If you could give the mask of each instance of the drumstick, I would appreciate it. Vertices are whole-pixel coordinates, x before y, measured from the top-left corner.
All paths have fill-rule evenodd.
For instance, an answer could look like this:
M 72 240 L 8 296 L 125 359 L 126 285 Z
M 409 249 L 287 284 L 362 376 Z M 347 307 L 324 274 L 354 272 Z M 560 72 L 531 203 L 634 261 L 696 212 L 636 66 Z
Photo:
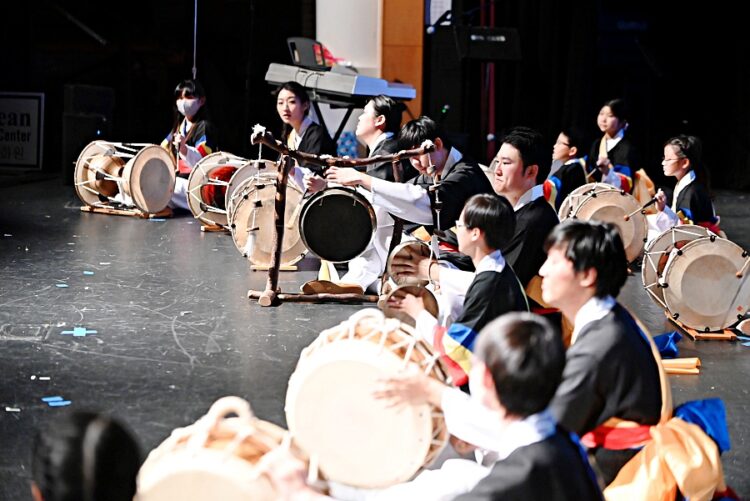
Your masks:
M 627 221 L 631 218 L 630 217 L 656 203 L 658 200 L 656 196 L 653 197 L 653 198 L 639 208 L 629 214 L 628 214 L 624 216 L 624 220 Z
M 738 278 L 742 278 L 750 263 L 750 258 L 748 258 L 740 269 L 736 274 L 737 279 Z

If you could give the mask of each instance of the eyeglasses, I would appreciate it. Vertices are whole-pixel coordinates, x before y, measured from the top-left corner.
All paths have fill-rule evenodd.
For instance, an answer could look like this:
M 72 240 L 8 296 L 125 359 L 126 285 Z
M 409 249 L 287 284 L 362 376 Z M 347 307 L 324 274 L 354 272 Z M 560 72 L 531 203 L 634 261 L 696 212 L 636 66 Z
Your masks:
M 467 227 L 465 223 L 459 220 L 456 220 L 455 223 L 455 227 L 458 228 Z
M 570 144 L 565 142 L 559 141 L 558 141 L 554 144 L 557 145 L 564 145 L 562 146 L 570 147 Z
M 670 159 L 663 158 L 661 163 L 663 164 L 661 165 L 666 165 L 680 160 L 680 158 L 676 158 Z

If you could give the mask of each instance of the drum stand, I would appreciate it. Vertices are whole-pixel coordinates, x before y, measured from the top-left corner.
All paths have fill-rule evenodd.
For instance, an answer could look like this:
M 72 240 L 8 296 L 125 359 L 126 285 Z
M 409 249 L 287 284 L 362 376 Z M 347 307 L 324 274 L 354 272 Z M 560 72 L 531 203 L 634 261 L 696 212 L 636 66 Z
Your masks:
M 273 250 L 265 291 L 248 290 L 248 298 L 257 300 L 261 307 L 277 305 L 284 302 L 321 303 L 378 303 L 379 295 L 347 293 L 338 294 L 328 293 L 309 294 L 291 293 L 282 293 L 278 285 L 282 248 L 285 226 L 286 192 L 289 174 L 294 166 L 293 158 L 323 166 L 358 167 L 385 160 L 396 162 L 402 159 L 434 151 L 434 145 L 430 144 L 417 149 L 403 151 L 393 155 L 383 155 L 362 159 L 349 159 L 326 156 L 319 156 L 291 150 L 277 140 L 261 126 L 255 126 L 251 139 L 252 144 L 261 143 L 282 154 L 281 162 L 276 181 L 276 192 L 274 208 L 274 227 L 272 245 Z
M 81 212 L 85 212 L 105 214 L 114 215 L 135 217 L 143 219 L 165 218 L 174 216 L 171 208 L 167 207 L 156 213 L 147 213 L 135 208 L 117 208 L 109 206 L 91 206 L 85 205 L 80 207 Z
M 677 319 L 673 318 L 668 311 L 664 312 L 668 319 L 680 329 L 687 334 L 694 340 L 710 340 L 733 341 L 737 340 L 737 336 L 732 329 L 722 329 L 721 331 L 701 332 L 685 325 Z
M 286 206 L 286 191 L 289 174 L 294 165 L 291 156 L 285 154 L 282 158 L 282 164 L 277 174 L 276 193 L 274 208 L 274 230 L 273 234 L 271 264 L 268 270 L 268 276 L 265 291 L 248 290 L 249 299 L 256 299 L 260 305 L 265 307 L 275 305 L 282 302 L 293 302 L 316 303 L 326 302 L 345 303 L 377 302 L 378 296 L 351 293 L 343 294 L 322 293 L 316 294 L 282 293 L 278 287 L 281 253 L 285 227 L 284 218 Z

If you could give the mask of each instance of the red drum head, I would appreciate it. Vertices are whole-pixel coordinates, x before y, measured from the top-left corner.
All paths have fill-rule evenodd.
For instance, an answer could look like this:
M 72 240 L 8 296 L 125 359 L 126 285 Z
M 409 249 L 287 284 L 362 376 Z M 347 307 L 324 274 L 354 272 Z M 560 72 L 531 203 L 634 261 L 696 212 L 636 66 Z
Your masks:
M 226 194 L 229 183 L 233 176 L 248 160 L 226 152 L 217 152 L 206 156 L 196 163 L 188 178 L 187 199 L 188 205 L 195 218 L 200 220 L 203 224 L 211 226 L 227 226 L 228 220 L 226 208 L 227 204 Z

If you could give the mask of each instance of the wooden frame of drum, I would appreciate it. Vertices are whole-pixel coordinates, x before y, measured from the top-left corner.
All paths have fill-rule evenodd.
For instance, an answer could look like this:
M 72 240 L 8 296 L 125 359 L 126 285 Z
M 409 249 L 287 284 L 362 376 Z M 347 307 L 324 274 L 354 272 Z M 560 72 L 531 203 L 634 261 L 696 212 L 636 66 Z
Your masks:
M 689 242 L 701 238 L 709 237 L 712 233 L 706 228 L 695 225 L 678 225 L 663 232 L 646 244 L 641 270 L 641 276 L 643 287 L 649 295 L 658 305 L 666 310 L 667 306 L 664 300 L 663 285 L 660 281 L 663 275 L 664 269 L 674 249 L 679 249 Z
M 255 266 L 264 267 L 270 266 L 273 250 L 273 244 L 276 186 L 276 172 L 268 172 L 246 178 L 237 188 L 230 201 L 230 211 L 229 227 L 235 245 L 239 252 Z M 302 190 L 294 183 L 288 183 L 286 191 L 287 209 L 284 214 L 285 228 L 282 244 L 280 266 L 292 266 L 305 256 L 307 249 L 298 231 L 299 207 L 302 201 Z
M 610 185 L 598 183 L 591 183 L 576 189 L 563 201 L 559 213 L 569 212 L 569 217 L 584 220 L 593 220 L 613 223 L 618 229 L 624 245 L 627 260 L 632 263 L 638 259 L 643 251 L 647 238 L 648 225 L 645 215 L 641 212 L 641 207 L 633 196 Z
M 186 501 L 210 499 L 220 499 L 224 501 L 243 501 L 249 499 L 273 501 L 279 499 L 280 495 L 266 476 L 261 474 L 257 466 L 262 456 L 282 444 L 287 434 L 285 430 L 271 423 L 255 418 L 248 402 L 237 397 L 223 397 L 213 404 L 207 414 L 195 423 L 184 428 L 175 429 L 172 434 L 149 454 L 138 474 L 138 501 L 161 501 L 171 499 Z M 295 444 L 289 444 L 291 453 L 307 463 L 307 456 Z M 235 413 L 238 417 L 226 417 Z
M 705 332 L 719 331 L 743 319 L 750 303 L 750 284 L 747 273 L 737 277 L 738 272 L 744 267 L 749 255 L 738 245 L 728 240 L 712 235 L 686 243 L 668 262 L 663 273 L 663 287 L 664 301 L 672 318 L 693 329 Z
M 380 488 L 408 480 L 437 457 L 447 441 L 448 434 L 441 411 L 427 404 L 396 409 L 388 408 L 385 401 L 373 399 L 372 394 L 381 378 L 396 375 L 410 365 L 445 383 L 448 377 L 440 364 L 437 355 L 419 338 L 412 328 L 394 319 L 386 319 L 380 311 L 366 308 L 339 325 L 323 332 L 302 353 L 288 386 L 285 409 L 288 426 L 301 448 L 318 458 L 320 470 L 329 480 L 365 488 Z
M 299 232 L 307 249 L 321 259 L 334 263 L 347 262 L 359 256 L 370 244 L 377 228 L 377 219 L 371 204 L 361 193 L 349 188 L 333 187 L 314 194 L 303 204 L 299 218 Z
M 157 213 L 167 207 L 173 193 L 175 181 L 175 169 L 173 159 L 165 149 L 157 145 L 136 143 L 116 143 L 104 141 L 93 141 L 82 150 L 76 162 L 74 174 L 74 184 L 76 192 L 83 203 L 92 207 L 107 207 L 117 203 L 136 208 L 145 213 Z M 120 192 L 124 195 L 122 202 L 114 197 Z

